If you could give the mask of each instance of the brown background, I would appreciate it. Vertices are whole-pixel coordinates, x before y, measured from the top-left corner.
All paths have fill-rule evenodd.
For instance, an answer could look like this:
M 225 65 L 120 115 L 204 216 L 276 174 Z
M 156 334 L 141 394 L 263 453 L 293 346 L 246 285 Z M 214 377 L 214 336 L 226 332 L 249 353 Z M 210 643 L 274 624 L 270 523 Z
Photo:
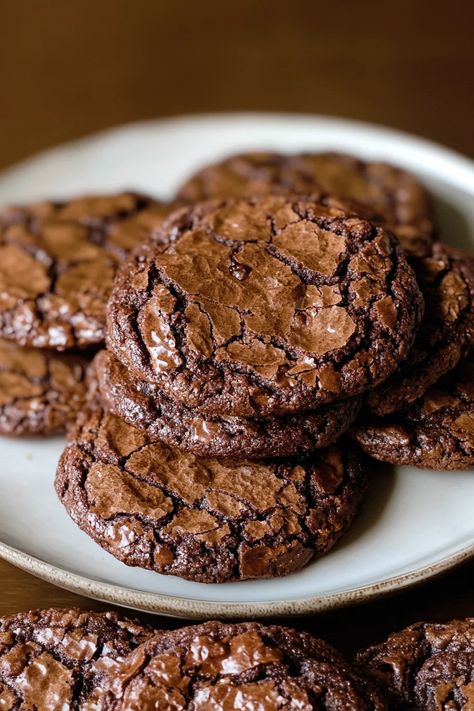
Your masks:
M 474 157 L 473 104 L 474 51 L 473 46 L 474 5 L 470 0 L 445 2 L 404 0 L 394 3 L 371 1 L 259 0 L 191 0 L 180 2 L 169 0 L 0 0 L 0 166 L 8 165 L 42 148 L 107 127 L 132 120 L 196 112 L 238 110 L 267 110 L 333 114 L 391 125 L 433 139 Z M 469 565 L 437 582 L 384 601 L 295 622 L 351 650 L 397 627 L 422 618 L 440 619 L 455 615 L 474 614 L 474 565 Z M 68 594 L 0 563 L 0 615 L 37 606 L 77 603 L 86 608 L 94 603 Z
M 333 114 L 388 124 L 425 136 L 474 156 L 474 140 L 472 107 L 474 66 L 473 40 L 474 4 L 469 0 L 432 1 L 333 0 L 184 0 L 0 0 L 1 15 L 0 70 L 0 162 L 5 165 L 44 147 L 109 126 L 132 120 L 183 113 L 242 109 L 292 111 Z

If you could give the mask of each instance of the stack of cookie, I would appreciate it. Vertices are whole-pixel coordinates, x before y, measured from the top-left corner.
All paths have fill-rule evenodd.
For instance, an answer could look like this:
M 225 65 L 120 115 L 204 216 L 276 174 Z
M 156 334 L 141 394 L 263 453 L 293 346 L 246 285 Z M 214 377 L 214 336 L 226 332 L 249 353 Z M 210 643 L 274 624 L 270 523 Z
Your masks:
M 283 575 L 298 569 L 315 556 L 328 552 L 354 519 L 366 491 L 367 461 L 348 437 L 340 437 L 350 428 L 368 395 L 388 380 L 408 357 L 422 322 L 423 300 L 416 276 L 393 233 L 396 227 L 412 250 L 431 250 L 432 229 L 426 215 L 409 204 L 406 185 L 414 180 L 400 172 L 399 201 L 393 186 L 395 170 L 373 168 L 367 165 L 361 179 L 368 187 L 374 181 L 371 212 L 360 194 L 327 196 L 327 186 L 309 182 L 308 169 L 281 157 L 259 155 L 234 159 L 239 167 L 240 194 L 226 175 L 227 163 L 203 171 L 205 175 L 221 174 L 224 196 L 212 194 L 208 186 L 221 183 L 198 176 L 181 189 L 177 199 L 186 204 L 149 232 L 147 239 L 118 270 L 107 312 L 107 350 L 98 353 L 91 370 L 91 395 L 58 466 L 56 490 L 73 519 L 105 549 L 126 563 L 206 583 Z M 388 230 L 381 223 L 381 204 L 391 209 Z M 244 181 L 252 163 L 256 166 L 248 185 Z M 418 189 L 413 198 L 425 206 Z
M 422 186 L 411 174 L 386 164 L 364 162 L 351 156 L 331 153 L 288 155 L 266 153 L 251 153 L 231 157 L 200 170 L 180 188 L 178 199 L 193 200 L 292 191 L 321 194 L 325 192 L 342 201 L 349 209 L 396 235 L 410 265 L 414 269 L 425 304 L 424 315 L 414 343 L 406 358 L 400 357 L 398 367 L 381 385 L 371 389 L 351 434 L 366 453 L 383 462 L 443 470 L 472 468 L 474 464 L 474 402 L 472 349 L 474 341 L 474 289 L 472 256 L 440 242 L 431 218 L 428 197 Z
M 5 210 L 0 217 L 0 336 L 7 339 L 0 347 L 0 427 L 4 433 L 52 433 L 76 420 L 55 477 L 58 495 L 73 519 L 104 548 L 126 563 L 204 583 L 283 575 L 328 552 L 353 521 L 366 492 L 370 461 L 361 451 L 383 461 L 446 469 L 471 467 L 474 462 L 474 412 L 470 352 L 474 339 L 472 258 L 438 241 L 430 215 L 427 194 L 413 176 L 396 168 L 336 154 L 283 155 L 256 153 L 235 156 L 202 169 L 185 183 L 169 205 L 131 193 Z M 84 365 L 103 344 L 107 333 L 107 349 L 97 352 L 90 368 L 85 400 Z
M 68 427 L 82 408 L 86 392 L 85 373 L 93 351 L 103 344 L 105 335 L 105 308 L 118 264 L 142 239 L 139 214 L 161 216 L 169 209 L 147 197 L 131 193 L 123 193 L 115 196 L 77 199 L 62 203 L 44 202 L 21 208 L 7 208 L 0 213 L 0 433 L 6 435 L 52 435 Z

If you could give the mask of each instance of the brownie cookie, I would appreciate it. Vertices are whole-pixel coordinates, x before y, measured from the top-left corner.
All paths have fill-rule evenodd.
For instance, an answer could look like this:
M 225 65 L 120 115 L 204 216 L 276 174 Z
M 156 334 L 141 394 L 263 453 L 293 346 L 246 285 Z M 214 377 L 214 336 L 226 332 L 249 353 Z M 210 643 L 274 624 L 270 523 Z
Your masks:
M 154 201 L 150 206 L 137 212 L 127 219 L 116 221 L 111 227 L 109 235 L 109 244 L 121 260 L 136 248 L 149 239 L 154 240 L 156 234 L 164 221 L 174 212 L 182 208 L 181 204 L 174 202 L 160 202 Z
M 178 212 L 165 223 L 154 243 L 137 250 L 118 273 L 108 310 L 108 345 L 135 377 L 159 384 L 172 398 L 206 414 L 243 417 L 271 417 L 316 407 L 360 393 L 384 381 L 408 353 L 421 318 L 423 301 L 413 272 L 392 235 L 340 209 L 330 202 L 324 204 L 271 196 L 265 198 L 203 203 Z
M 33 709 L 37 711 L 51 711 L 55 709 L 93 709 L 92 700 L 102 679 L 114 669 L 123 658 L 152 635 L 153 631 L 112 612 L 102 613 L 86 612 L 76 609 L 49 609 L 22 613 L 8 617 L 0 618 L 0 708 L 4 711 L 16 711 L 22 709 Z
M 99 384 L 100 398 L 110 411 L 132 425 L 147 430 L 148 434 L 182 450 L 209 457 L 244 457 L 249 459 L 288 456 L 310 452 L 335 442 L 354 420 L 360 408 L 360 398 L 354 398 L 334 403 L 314 411 L 274 418 L 248 418 L 205 416 L 188 407 L 169 398 L 155 385 L 142 381 L 134 381 L 125 367 L 109 352 L 104 350 L 97 355 L 91 371 Z
M 305 194 L 322 191 L 314 175 L 305 170 L 297 171 L 294 166 L 295 156 L 286 155 L 272 152 L 251 152 L 229 156 L 220 161 L 207 165 L 200 169 L 183 183 L 177 192 L 178 198 L 184 202 L 195 203 L 215 198 L 239 198 L 291 192 L 297 192 Z
M 423 711 L 451 711 L 474 708 L 474 617 L 445 623 L 417 623 L 399 632 L 393 633 L 383 642 L 360 652 L 357 657 L 358 665 L 368 674 L 385 690 L 390 693 L 394 703 L 403 708 L 407 705 Z
M 366 490 L 365 466 L 358 453 L 350 445 L 320 450 L 312 455 L 293 459 L 257 462 L 199 458 L 172 448 L 110 414 L 94 402 L 79 416 L 76 428 L 58 466 L 56 488 L 60 499 L 75 522 L 101 546 L 125 563 L 202 582 L 213 582 L 284 575 L 300 568 L 316 555 L 323 555 L 333 546 L 355 517 Z
M 185 182 L 178 193 L 180 199 L 195 202 L 211 198 L 252 196 L 285 191 L 293 191 L 303 193 L 328 193 L 353 206 L 355 212 L 395 233 L 409 254 L 421 256 L 428 254 L 433 240 L 434 229 L 431 219 L 427 193 L 415 177 L 408 172 L 380 162 L 365 162 L 349 155 L 327 152 L 316 154 L 284 155 L 273 153 L 249 153 L 232 156 L 202 169 Z
M 119 231 L 116 226 L 154 203 L 150 198 L 130 193 L 123 193 L 118 195 L 82 198 L 63 203 L 47 202 L 19 208 L 8 208 L 0 212 L 0 336 L 15 341 L 20 345 L 61 350 L 98 344 L 104 340 L 105 308 L 118 264 L 136 243 L 129 231 Z
M 119 667 L 111 681 L 111 686 L 105 697 L 104 708 L 116 711 L 131 711 L 135 709 L 178 709 L 211 710 L 252 709 L 256 711 L 298 710 L 339 711 L 381 711 L 387 708 L 384 698 L 371 683 L 346 662 L 335 649 L 326 643 L 305 633 L 273 625 L 265 626 L 257 623 L 227 624 L 215 621 L 163 633 L 160 637 L 143 644 L 128 656 Z
M 369 394 L 368 401 L 369 409 L 377 415 L 384 415 L 398 410 L 422 396 L 429 387 L 450 370 L 466 355 L 474 341 L 474 274 L 469 261 L 469 255 L 441 243 L 436 243 L 429 257 L 412 261 L 426 305 L 424 316 L 413 346 L 407 357 L 391 377 Z
M 85 376 L 88 361 L 84 356 L 71 353 L 61 354 L 50 351 L 22 348 L 14 343 L 0 339 L 0 434 L 20 436 L 37 435 L 50 435 L 65 429 L 73 422 L 84 401 L 86 393 Z
M 374 417 L 363 420 L 356 426 L 353 435 L 358 444 L 371 456 L 381 461 L 405 465 L 413 465 L 423 468 L 446 470 L 468 469 L 474 467 L 474 359 L 472 354 L 427 391 L 419 400 L 395 413 L 382 417 Z

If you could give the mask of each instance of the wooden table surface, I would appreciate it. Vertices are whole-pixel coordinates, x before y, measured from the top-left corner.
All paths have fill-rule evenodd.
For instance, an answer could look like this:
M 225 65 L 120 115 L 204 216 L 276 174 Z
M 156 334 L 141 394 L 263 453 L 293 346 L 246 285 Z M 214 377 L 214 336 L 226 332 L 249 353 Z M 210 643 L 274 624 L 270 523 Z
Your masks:
M 0 166 L 5 166 L 48 146 L 123 122 L 182 113 L 231 110 L 272 110 L 332 114 L 391 125 L 435 140 L 474 156 L 473 104 L 474 51 L 472 41 L 474 6 L 470 0 L 446 3 L 403 0 L 390 4 L 377 1 L 326 3 L 309 0 L 267 0 L 226 3 L 217 0 L 183 3 L 155 0 L 41 0 L 0 0 L 2 35 L 0 46 Z M 293 621 L 295 625 L 314 631 L 350 651 L 398 627 L 423 618 L 438 619 L 474 614 L 474 564 L 468 564 L 443 578 L 413 590 L 366 605 Z M 0 562 L 0 615 L 48 605 L 78 605 L 84 608 L 102 608 L 98 603 L 62 591 Z M 156 618 L 158 626 L 182 624 L 165 618 Z

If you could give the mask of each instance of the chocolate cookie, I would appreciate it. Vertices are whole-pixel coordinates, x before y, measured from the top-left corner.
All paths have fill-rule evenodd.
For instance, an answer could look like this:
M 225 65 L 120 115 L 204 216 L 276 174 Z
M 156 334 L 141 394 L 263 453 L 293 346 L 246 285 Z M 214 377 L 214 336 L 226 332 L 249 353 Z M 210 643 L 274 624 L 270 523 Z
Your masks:
M 181 204 L 173 202 L 161 202 L 153 201 L 151 205 L 145 209 L 141 209 L 130 217 L 114 222 L 110 229 L 109 242 L 110 246 L 121 260 L 136 248 L 149 239 L 154 240 L 157 233 L 163 222 L 174 212 L 182 208 Z
M 137 244 L 129 230 L 118 230 L 116 226 L 154 203 L 150 198 L 130 193 L 123 193 L 118 195 L 82 198 L 63 203 L 43 203 L 21 208 L 8 208 L 0 212 L 0 336 L 15 341 L 20 345 L 61 350 L 98 344 L 104 340 L 105 308 L 119 261 Z
M 157 383 L 174 399 L 207 414 L 243 417 L 270 417 L 318 407 L 326 403 L 359 394 L 386 379 L 408 353 L 421 318 L 423 302 L 414 275 L 394 238 L 384 231 L 332 205 L 272 196 L 265 198 L 203 203 L 175 213 L 157 234 L 162 243 L 150 244 L 135 252 L 118 273 L 108 310 L 108 345 L 137 378 Z
M 314 411 L 274 418 L 248 418 L 204 416 L 192 409 L 167 397 L 157 386 L 143 381 L 134 381 L 125 367 L 110 352 L 103 350 L 96 356 L 92 370 L 99 384 L 100 398 L 111 412 L 124 419 L 127 423 L 146 430 L 150 436 L 161 440 L 170 445 L 197 455 L 211 457 L 235 457 L 253 459 L 288 456 L 310 452 L 335 442 L 354 420 L 360 408 L 360 398 L 354 398 L 334 403 Z
M 358 444 L 370 455 L 379 460 L 396 464 L 413 465 L 424 468 L 447 470 L 468 469 L 474 467 L 474 359 L 472 354 L 427 391 L 419 400 L 395 413 L 380 418 L 374 417 L 363 420 L 356 426 L 353 435 Z
M 474 275 L 468 254 L 441 243 L 436 243 L 430 256 L 412 261 L 426 305 L 424 316 L 411 351 L 392 376 L 369 394 L 368 401 L 369 409 L 377 415 L 384 415 L 398 410 L 422 396 L 429 387 L 450 370 L 465 356 L 474 342 Z
M 22 613 L 8 617 L 0 618 L 0 708 L 4 711 L 26 710 L 49 711 L 62 709 L 81 710 L 96 708 L 91 704 L 101 680 L 116 667 L 119 661 L 152 635 L 152 631 L 113 612 L 103 613 L 86 612 L 76 609 L 51 609 Z
M 211 198 L 240 197 L 288 191 L 304 193 L 328 193 L 353 206 L 357 213 L 395 233 L 409 254 L 421 256 L 429 254 L 434 232 L 427 193 L 418 181 L 412 174 L 390 165 L 378 162 L 365 162 L 349 155 L 327 152 L 316 154 L 283 155 L 274 153 L 249 153 L 232 156 L 202 169 L 185 182 L 178 193 L 180 199 L 195 202 Z
M 82 407 L 86 393 L 85 376 L 88 360 L 83 356 L 71 353 L 61 354 L 50 351 L 22 348 L 14 343 L 0 339 L 0 434 L 20 436 L 37 435 L 50 435 L 65 429 L 74 421 L 77 414 Z
M 399 632 L 392 634 L 383 642 L 359 653 L 357 661 L 366 674 L 370 675 L 382 688 L 389 692 L 397 708 L 409 706 L 424 711 L 450 711 L 471 709 L 474 702 L 474 617 L 461 620 L 455 620 L 445 624 L 435 623 L 417 623 Z
M 172 448 L 102 410 L 98 404 L 92 404 L 79 416 L 76 429 L 57 466 L 56 489 L 60 499 L 75 522 L 100 545 L 125 563 L 202 582 L 223 582 L 229 580 L 285 575 L 305 565 L 312 557 L 326 553 L 336 542 L 353 520 L 366 491 L 365 465 L 356 451 L 348 445 L 320 450 L 312 455 L 293 459 L 257 462 L 199 458 Z
M 134 709 L 212 709 L 216 710 L 251 709 L 263 711 L 300 710 L 334 711 L 338 710 L 381 711 L 387 707 L 384 699 L 375 687 L 345 661 L 336 650 L 326 643 L 305 633 L 273 625 L 265 626 L 256 623 L 230 624 L 208 622 L 203 624 L 163 633 L 160 637 L 140 646 L 122 663 L 111 681 L 111 687 L 105 697 L 104 708 L 116 711 L 130 711 Z

